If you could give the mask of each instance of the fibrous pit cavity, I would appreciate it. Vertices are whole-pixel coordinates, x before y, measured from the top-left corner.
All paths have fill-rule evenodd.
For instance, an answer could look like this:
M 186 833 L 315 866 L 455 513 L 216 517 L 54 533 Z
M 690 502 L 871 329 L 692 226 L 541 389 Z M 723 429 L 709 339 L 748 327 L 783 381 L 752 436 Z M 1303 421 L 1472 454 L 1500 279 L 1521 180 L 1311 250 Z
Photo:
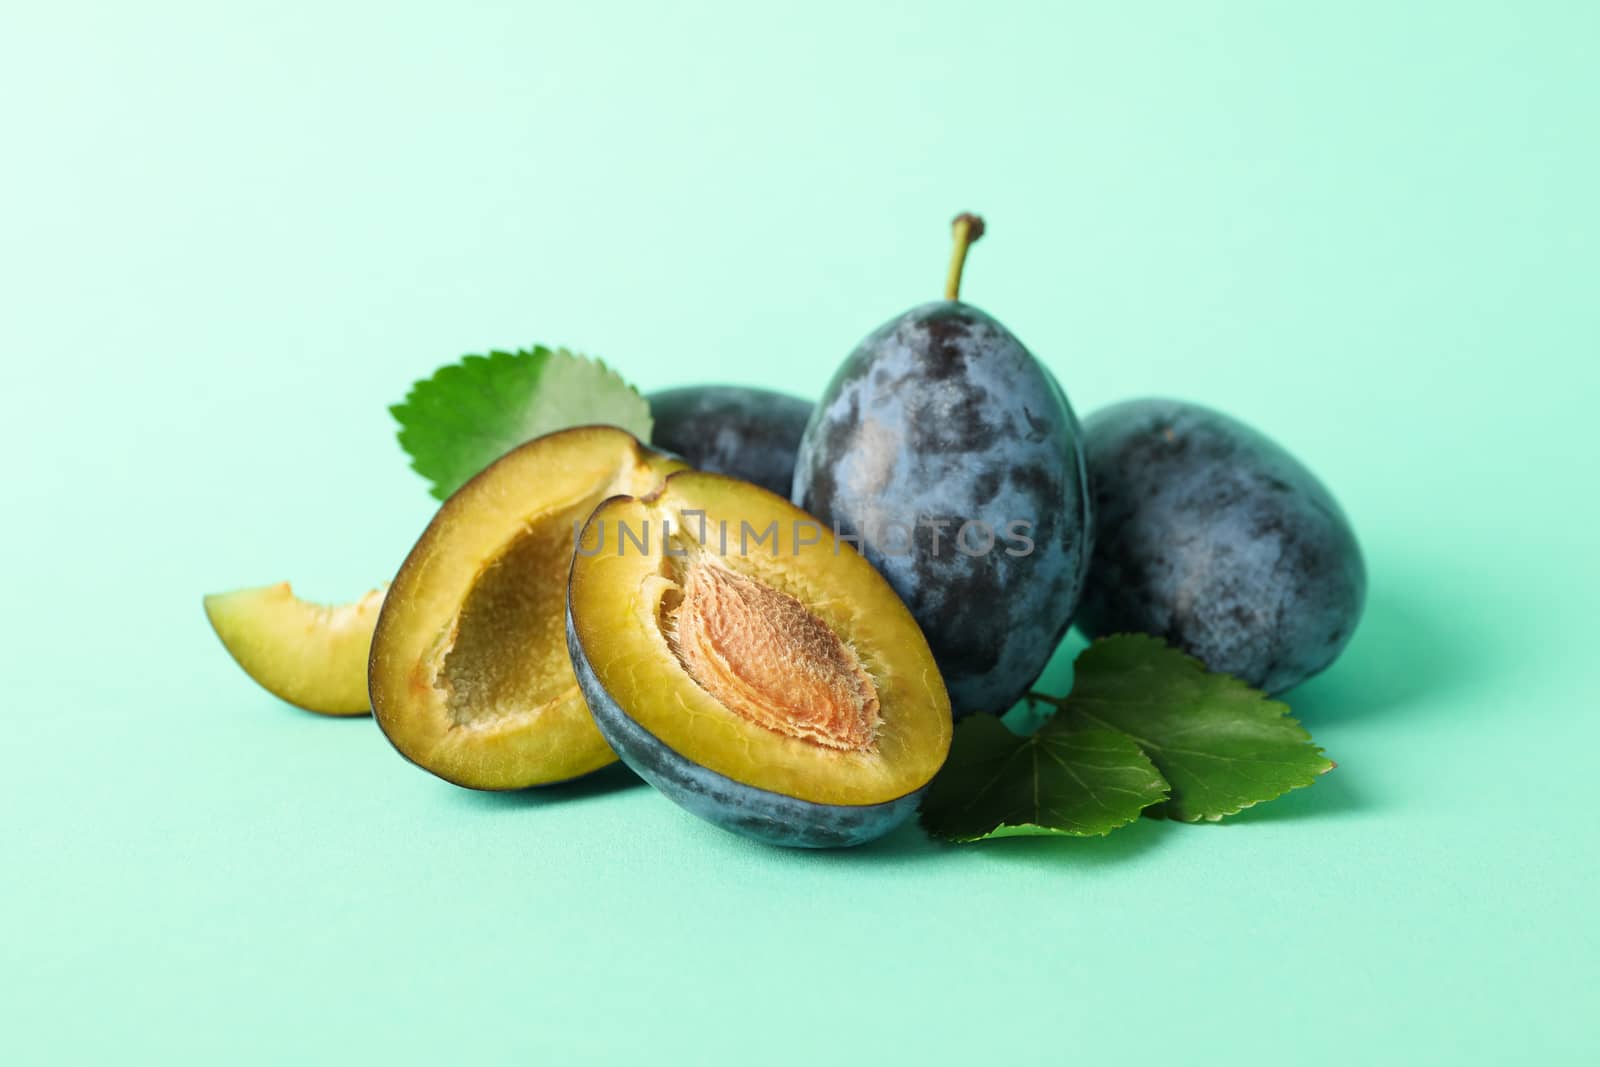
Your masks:
M 881 716 L 876 688 L 853 650 L 798 599 L 706 556 L 686 560 L 678 578 L 682 596 L 666 615 L 669 641 L 686 671 L 703 688 L 735 714 L 766 729 L 824 747 L 844 751 L 873 751 Z

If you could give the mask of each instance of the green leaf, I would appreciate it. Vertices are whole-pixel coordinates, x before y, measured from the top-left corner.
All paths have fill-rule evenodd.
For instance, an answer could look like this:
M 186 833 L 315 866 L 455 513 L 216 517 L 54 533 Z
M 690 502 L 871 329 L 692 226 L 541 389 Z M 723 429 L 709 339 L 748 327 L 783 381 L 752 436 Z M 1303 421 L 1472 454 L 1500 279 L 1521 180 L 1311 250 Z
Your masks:
M 1106 730 L 1043 730 L 1029 737 L 1017 736 L 991 715 L 972 715 L 957 724 L 951 756 L 922 801 L 921 819 L 930 834 L 948 841 L 966 842 L 1001 836 L 1029 835 L 1102 836 L 1138 818 L 1143 809 L 1167 797 L 1167 785 L 1135 743 L 1118 733 Z
M 467 356 L 414 384 L 405 400 L 389 409 L 400 425 L 399 443 L 412 458 L 412 468 L 432 483 L 431 494 L 442 500 L 504 453 L 533 438 L 568 427 L 595 423 L 616 425 L 648 442 L 652 424 L 648 403 L 618 375 L 599 361 L 566 351 L 539 346 L 532 349 Z
M 1120 731 L 1137 743 L 1172 787 L 1164 815 L 1183 821 L 1214 821 L 1311 783 L 1334 766 L 1299 723 L 1287 715 L 1288 708 L 1230 676 L 1207 672 L 1200 662 L 1151 637 L 1122 634 L 1093 643 L 1076 660 L 1074 686 L 1068 698 L 1048 700 L 1059 708 L 1047 729 L 1106 729 Z

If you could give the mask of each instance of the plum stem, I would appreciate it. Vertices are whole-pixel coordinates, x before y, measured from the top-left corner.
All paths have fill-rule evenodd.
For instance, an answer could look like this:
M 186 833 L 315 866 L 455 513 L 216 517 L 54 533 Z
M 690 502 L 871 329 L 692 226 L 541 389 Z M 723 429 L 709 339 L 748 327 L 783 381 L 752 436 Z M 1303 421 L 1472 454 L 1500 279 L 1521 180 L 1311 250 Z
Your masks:
M 983 236 L 985 229 L 985 225 L 981 217 L 970 213 L 962 213 L 953 220 L 954 246 L 945 288 L 945 298 L 950 301 L 957 301 L 965 262 L 969 247 Z

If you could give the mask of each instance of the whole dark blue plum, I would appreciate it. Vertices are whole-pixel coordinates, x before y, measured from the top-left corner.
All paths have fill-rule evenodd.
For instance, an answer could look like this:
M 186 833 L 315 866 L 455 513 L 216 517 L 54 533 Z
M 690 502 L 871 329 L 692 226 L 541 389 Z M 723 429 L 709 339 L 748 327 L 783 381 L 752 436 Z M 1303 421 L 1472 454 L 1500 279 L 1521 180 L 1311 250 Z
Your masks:
M 783 496 L 789 496 L 799 442 L 814 405 L 800 398 L 768 390 L 733 386 L 694 386 L 661 391 L 648 395 L 654 426 L 650 443 L 680 455 L 696 469 L 733 476 L 759 485 Z
M 795 503 L 862 541 L 861 550 L 906 602 L 928 639 L 948 688 L 955 717 L 975 712 L 1004 713 L 1034 684 L 1070 624 L 1089 558 L 1089 506 L 1079 428 L 1067 399 L 1050 373 L 999 321 L 957 299 L 962 260 L 982 223 L 965 215 L 957 220 L 957 249 L 946 300 L 915 307 L 872 332 L 843 363 L 824 394 L 802 439 L 793 490 Z
M 1272 440 L 1232 418 L 1197 405 L 1162 399 L 1139 399 L 1098 411 L 1084 422 L 1084 436 L 1094 503 L 1095 551 L 1078 623 L 1091 636 L 1130 631 L 1156 635 L 1219 670 L 1272 693 L 1289 689 L 1331 665 L 1351 637 L 1363 608 L 1366 580 L 1362 555 L 1350 525 L 1333 497 L 1307 468 Z

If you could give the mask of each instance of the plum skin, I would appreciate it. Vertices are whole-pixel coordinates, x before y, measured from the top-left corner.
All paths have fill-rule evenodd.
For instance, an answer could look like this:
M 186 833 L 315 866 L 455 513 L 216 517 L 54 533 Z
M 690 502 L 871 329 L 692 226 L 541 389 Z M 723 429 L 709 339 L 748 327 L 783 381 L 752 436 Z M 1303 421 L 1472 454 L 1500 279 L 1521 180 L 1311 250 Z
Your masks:
M 740 783 L 702 766 L 660 741 L 625 712 L 600 682 L 588 660 L 574 624 L 569 600 L 566 631 L 569 652 L 581 691 L 603 736 L 624 763 L 667 797 L 699 817 L 742 836 L 778 846 L 813 848 L 851 847 L 879 838 L 905 822 L 916 811 L 926 787 L 891 801 L 873 805 L 832 805 L 807 801 Z
M 946 682 L 956 718 L 975 712 L 1003 713 L 1022 697 L 1042 672 L 1071 622 L 1089 561 L 1089 499 L 1078 422 L 1054 377 L 996 320 L 964 302 L 938 301 L 914 308 L 869 334 L 846 360 L 823 395 L 802 440 L 792 494 L 796 504 L 849 533 L 877 528 L 885 519 L 908 523 L 925 518 L 985 521 L 998 530 L 1017 519 L 1031 522 L 1032 553 L 1014 557 L 1001 548 L 976 557 L 952 550 L 948 538 L 936 556 L 933 531 L 917 528 L 914 551 L 897 557 L 865 543 L 861 550 L 903 598 L 925 633 Z
M 1148 398 L 1116 404 L 1085 419 L 1084 433 L 1095 515 L 1095 550 L 1078 621 L 1090 637 L 1125 631 L 1149 633 L 1200 659 L 1212 670 L 1228 673 L 1271 694 L 1288 690 L 1328 667 L 1347 644 L 1360 618 L 1367 586 L 1363 558 L 1352 528 L 1333 496 L 1304 465 L 1268 437 L 1217 411 L 1180 401 Z
M 697 469 L 734 476 L 754 483 L 787 498 L 791 488 L 796 456 L 802 435 L 814 405 L 797 397 L 765 389 L 715 385 L 673 388 L 648 395 L 654 425 L 650 444 L 677 454 Z

